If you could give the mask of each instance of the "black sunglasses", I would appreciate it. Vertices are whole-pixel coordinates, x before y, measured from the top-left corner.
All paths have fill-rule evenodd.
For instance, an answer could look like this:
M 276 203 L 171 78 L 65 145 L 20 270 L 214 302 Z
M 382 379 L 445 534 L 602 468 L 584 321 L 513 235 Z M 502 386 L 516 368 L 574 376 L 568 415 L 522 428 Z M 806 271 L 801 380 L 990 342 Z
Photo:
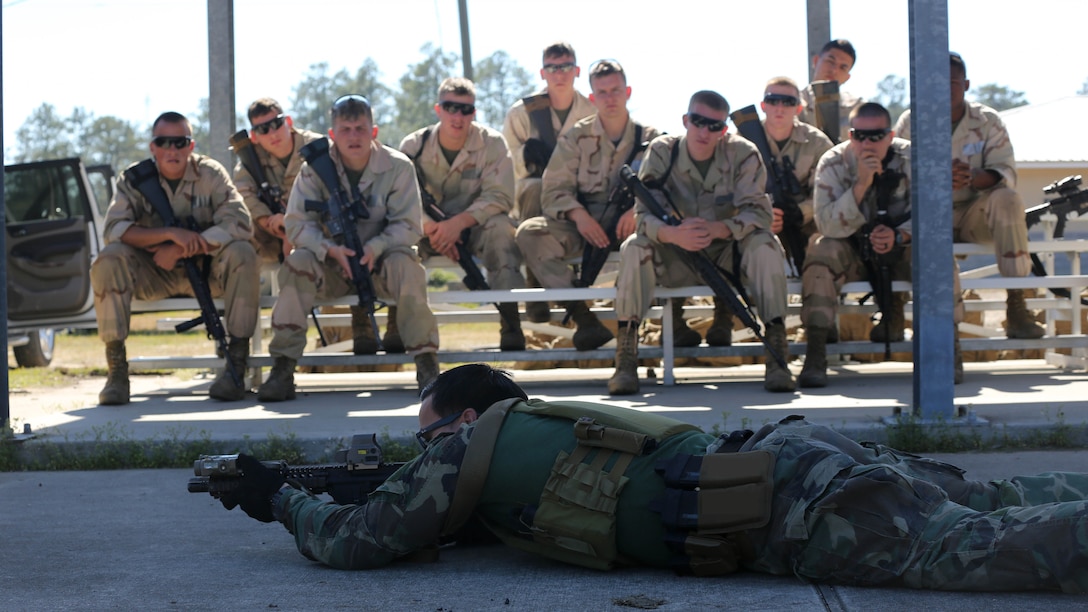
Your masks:
M 706 128 L 711 132 L 719 132 L 725 129 L 726 125 L 725 121 L 710 118 L 694 113 L 688 113 L 689 121 L 697 128 Z
M 431 442 L 426 436 L 437 429 L 446 426 L 460 418 L 466 410 L 461 411 L 454 413 L 428 425 L 422 429 L 416 432 L 415 436 L 422 449 L 426 449 Z
M 450 113 L 459 113 L 465 116 L 471 115 L 476 112 L 476 107 L 472 104 L 463 103 L 452 101 L 441 101 L 439 104 L 443 111 Z
M 190 136 L 160 136 L 153 138 L 152 142 L 156 147 L 163 148 L 167 148 L 172 147 L 179 150 L 188 147 L 193 140 Z
M 850 129 L 851 139 L 862 142 L 867 140 L 874 143 L 879 142 L 885 138 L 890 133 L 890 129 L 874 129 L 870 130 L 854 129 Z
M 572 71 L 577 65 L 573 62 L 565 62 L 567 63 L 551 64 L 546 64 L 543 66 L 543 70 L 548 73 L 553 74 L 557 72 L 561 72 L 566 73 Z
M 799 103 L 798 97 L 782 94 L 767 93 L 764 97 L 763 102 L 770 105 L 796 107 Z
M 272 131 L 278 130 L 285 122 L 285 114 L 279 114 L 279 115 L 267 121 L 252 126 L 252 131 L 258 134 L 267 134 Z

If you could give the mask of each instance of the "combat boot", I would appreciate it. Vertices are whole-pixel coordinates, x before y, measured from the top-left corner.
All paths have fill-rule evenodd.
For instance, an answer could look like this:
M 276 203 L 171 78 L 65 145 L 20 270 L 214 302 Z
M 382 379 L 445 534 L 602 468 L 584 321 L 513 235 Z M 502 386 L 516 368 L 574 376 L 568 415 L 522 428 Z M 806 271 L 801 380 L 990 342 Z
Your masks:
M 764 385 L 765 390 L 773 392 L 791 392 L 795 390 L 795 383 L 789 369 L 778 363 L 769 350 L 765 350 L 765 357 L 766 367 Z M 784 360 L 788 358 L 788 342 L 785 327 L 780 318 L 766 324 L 765 337 L 768 346 L 773 347 L 780 357 Z
M 209 396 L 215 399 L 226 401 L 234 401 L 243 399 L 246 392 L 245 379 L 250 342 L 248 338 L 231 338 L 227 350 L 227 358 L 242 385 L 236 384 L 228 368 L 224 367 L 209 389 Z
M 1006 330 L 1008 338 L 1025 339 L 1034 339 L 1041 338 L 1045 333 L 1045 328 L 1036 321 L 1032 313 L 1027 309 L 1025 299 L 1025 290 L 1017 289 L 1008 289 L 1007 294 L 1007 309 Z
M 500 316 L 500 351 L 523 351 L 526 347 L 526 342 L 524 334 L 521 327 L 517 303 L 505 303 L 497 305 Z
M 821 388 L 827 386 L 827 363 L 826 346 L 831 328 L 810 326 L 806 330 L 806 340 L 807 344 L 803 368 L 797 380 L 801 388 Z
M 378 349 L 378 344 L 374 329 L 367 313 L 362 307 L 354 305 L 350 307 L 351 311 L 351 323 L 353 339 L 353 353 L 356 355 L 368 355 L 375 354 Z
M 551 316 L 550 307 L 550 303 L 546 301 L 539 301 L 535 302 L 525 302 L 526 317 L 530 322 L 539 323 L 549 323 Z M 540 283 L 530 269 L 526 268 L 526 287 L 540 287 Z
M 273 367 L 268 378 L 258 389 L 258 397 L 260 401 L 271 402 L 293 400 L 296 396 L 293 376 L 297 361 L 286 357 L 278 356 L 274 359 Z
M 387 313 L 387 324 L 386 333 L 383 340 L 383 348 L 387 354 L 391 354 L 395 353 L 399 354 L 405 352 L 405 347 L 402 339 L 399 333 L 399 328 L 397 322 L 397 306 L 389 306 Z
M 608 390 L 610 395 L 628 395 L 637 393 L 639 389 L 638 372 L 638 326 L 635 322 L 627 326 L 620 326 L 615 359 L 615 371 L 608 383 Z
M 708 329 L 705 336 L 708 346 L 731 346 L 732 334 L 734 324 L 732 311 L 726 301 L 716 297 L 714 299 L 714 311 L 712 324 Z
M 673 347 L 692 347 L 699 346 L 702 340 L 701 335 L 696 331 L 690 328 L 683 317 L 683 310 L 684 300 L 679 298 L 670 299 L 672 313 Z
M 130 402 L 130 387 L 128 375 L 127 351 L 123 340 L 106 342 L 106 358 L 108 370 L 107 382 L 99 395 L 99 405 L 122 405 Z
M 891 312 L 881 314 L 881 321 L 869 332 L 870 341 L 875 343 L 896 342 L 904 340 L 904 328 L 905 324 L 904 307 L 908 297 L 905 293 L 893 293 Z
M 614 337 L 611 331 L 602 324 L 596 316 L 583 301 L 567 302 L 566 307 L 576 325 L 576 331 L 573 337 L 573 343 L 576 350 L 584 351 L 596 349 L 606 343 Z
M 963 359 L 959 336 L 958 330 L 957 329 L 954 339 L 954 384 L 961 384 L 964 379 L 964 370 Z
M 416 373 L 417 385 L 420 392 L 438 377 L 440 373 L 439 368 L 439 364 L 436 352 L 427 352 L 415 355 L 414 360 L 416 368 Z

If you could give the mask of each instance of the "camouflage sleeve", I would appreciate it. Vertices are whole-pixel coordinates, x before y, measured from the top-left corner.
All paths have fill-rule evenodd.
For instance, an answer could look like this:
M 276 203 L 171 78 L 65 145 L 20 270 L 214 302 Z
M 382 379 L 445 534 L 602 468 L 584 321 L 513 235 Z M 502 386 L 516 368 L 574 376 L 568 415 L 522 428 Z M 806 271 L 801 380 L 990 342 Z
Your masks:
M 578 174 L 581 163 L 580 149 L 577 144 L 576 132 L 570 132 L 559 138 L 555 149 L 542 178 L 542 211 L 545 216 L 557 220 L 563 220 L 568 212 L 582 206 L 577 199 L 578 185 Z
M 496 132 L 488 132 L 483 134 L 485 145 L 482 162 L 480 167 L 481 191 L 467 210 L 480 225 L 494 215 L 507 214 L 512 210 L 514 197 L 514 165 L 508 148 L 503 139 Z
M 730 228 L 734 239 L 741 239 L 759 229 L 769 229 L 772 217 L 770 200 L 766 193 L 767 172 L 758 149 L 748 141 L 738 137 L 732 139 L 729 146 L 735 153 L 734 157 L 736 168 L 733 178 L 733 204 L 737 211 L 735 215 L 723 222 Z
M 209 173 L 212 184 L 211 200 L 215 205 L 213 216 L 214 225 L 204 230 L 202 234 L 207 241 L 220 249 L 228 243 L 237 240 L 248 241 L 252 236 L 252 227 L 250 214 L 243 202 L 242 197 L 228 175 L 226 168 L 219 163 L 209 158 L 205 167 Z
M 328 200 L 329 195 L 320 179 L 308 164 L 304 163 L 290 193 L 285 220 L 285 229 L 291 243 L 298 248 L 304 248 L 314 253 L 320 262 L 325 260 L 329 246 L 335 246 L 334 242 L 325 236 L 318 214 L 305 211 L 305 201 L 310 200 L 324 202 Z
M 389 171 L 393 174 L 389 181 L 381 180 L 388 188 L 386 195 L 386 224 L 380 233 L 366 241 L 365 246 L 370 246 L 376 259 L 385 251 L 396 246 L 415 246 L 423 237 L 422 224 L 422 201 L 413 163 L 399 154 L 391 159 L 392 167 Z
M 364 505 L 341 505 L 325 501 L 301 491 L 291 490 L 282 495 L 273 510 L 274 514 L 294 536 L 298 550 L 306 557 L 338 569 L 358 570 L 378 567 L 415 552 L 437 544 L 452 501 L 458 473 L 472 429 L 463 427 L 459 432 L 436 441 L 422 454 L 399 470 L 371 494 Z
M 1013 147 L 1007 130 L 999 115 L 992 111 L 984 114 L 986 121 L 984 139 L 985 144 L 982 153 L 982 169 L 998 172 L 1004 180 L 1005 186 L 1012 189 L 1016 188 L 1017 176 Z
M 271 211 L 265 203 L 258 198 L 258 187 L 256 181 L 242 163 L 240 162 L 236 164 L 233 173 L 233 181 L 239 193 L 242 197 L 243 201 L 253 220 L 272 215 Z
M 644 154 L 638 175 L 643 182 L 659 180 L 669 166 L 674 137 L 662 136 L 653 140 L 648 149 Z M 647 236 L 653 243 L 658 243 L 657 233 L 665 223 L 649 213 L 649 209 L 639 200 L 635 208 L 636 212 L 636 233 Z M 657 198 L 660 203 L 661 198 Z
M 103 235 L 105 243 L 120 242 L 123 235 L 131 226 L 138 224 L 138 209 L 136 203 L 144 199 L 125 179 L 124 173 L 117 180 L 114 196 L 107 209 L 105 217 Z
M 530 134 L 530 123 L 528 114 L 525 110 L 523 103 L 519 100 L 508 112 L 504 120 L 503 135 L 512 159 L 515 178 L 519 180 L 526 178 L 528 174 L 524 162 L 524 145 Z
M 911 112 L 909 108 L 902 112 L 894 127 L 895 137 L 901 138 L 907 140 L 911 140 Z
M 856 177 L 848 162 L 849 153 L 845 143 L 832 149 L 821 158 L 817 166 L 813 202 L 813 213 L 817 228 L 820 233 L 831 238 L 846 238 L 857 232 L 865 223 L 865 218 L 852 192 Z

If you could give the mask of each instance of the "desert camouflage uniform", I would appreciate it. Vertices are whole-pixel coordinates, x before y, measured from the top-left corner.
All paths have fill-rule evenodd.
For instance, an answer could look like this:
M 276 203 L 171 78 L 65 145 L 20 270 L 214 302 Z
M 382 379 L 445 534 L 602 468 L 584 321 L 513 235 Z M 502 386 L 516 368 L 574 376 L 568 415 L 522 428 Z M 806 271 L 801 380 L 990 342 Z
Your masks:
M 687 153 L 686 137 L 664 135 L 651 142 L 639 174 L 643 181 L 659 180 L 669 166 L 674 144 L 678 149 L 678 154 L 664 187 L 682 217 L 696 217 L 723 222 L 732 230 L 733 238 L 716 241 L 703 251 L 721 267 L 729 271 L 739 270 L 739 277 L 748 289 L 761 318 L 766 322 L 785 317 L 787 305 L 784 253 L 770 230 L 771 202 L 765 193 L 766 171 L 759 153 L 753 144 L 738 136 L 725 134 L 718 143 L 705 179 Z M 623 243 L 617 287 L 616 313 L 619 319 L 641 320 L 650 305 L 656 285 L 672 287 L 705 284 L 695 270 L 687 265 L 675 250 L 658 242 L 658 231 L 665 223 L 651 215 L 640 201 L 636 207 L 637 232 Z
M 781 162 L 784 157 L 788 157 L 794 166 L 794 173 L 804 193 L 804 200 L 798 203 L 804 217 L 803 235 L 807 238 L 816 233 L 816 227 L 813 218 L 812 205 L 817 163 L 824 153 L 834 146 L 822 131 L 795 118 L 792 131 L 784 146 L 780 148 L 777 142 L 765 131 L 769 147 L 773 156 Z
M 436 320 L 427 303 L 425 271 L 414 249 L 421 236 L 421 204 L 413 165 L 402 153 L 372 141 L 370 159 L 357 185 L 350 186 L 335 147 L 329 146 L 329 153 L 337 169 L 341 185 L 350 194 L 357 190 L 370 214 L 369 219 L 360 219 L 356 226 L 362 245 L 371 247 L 376 263 L 371 272 L 378 299 L 394 299 L 398 307 L 397 320 L 407 352 L 412 355 L 437 351 L 439 341 Z M 355 289 L 335 261 L 326 257 L 329 248 L 336 244 L 326 233 L 320 213 L 305 211 L 305 201 L 326 202 L 330 196 L 326 186 L 308 164 L 304 164 L 292 189 L 285 220 L 286 232 L 295 248 L 278 272 L 280 291 L 272 315 L 273 340 L 269 343 L 269 354 L 296 360 L 303 354 L 306 341 L 307 317 L 316 297 L 335 298 L 351 294 Z
M 767 526 L 745 532 L 755 547 L 743 564 L 747 569 L 815 581 L 955 590 L 1060 589 L 1071 593 L 1088 590 L 1088 474 L 1054 473 L 987 482 L 965 480 L 959 468 L 873 444 L 862 446 L 826 428 L 791 418 L 758 431 L 741 450 L 764 450 L 775 454 L 771 516 Z M 455 433 L 441 437 L 373 492 L 364 506 L 344 507 L 290 488 L 274 499 L 273 513 L 294 536 L 299 551 L 309 558 L 342 570 L 375 568 L 436 544 L 452 504 L 459 468 L 476 426 L 466 425 Z M 475 511 L 491 522 L 517 530 L 523 508 L 538 501 L 559 452 L 569 453 L 575 445 L 571 420 L 510 412 L 497 438 L 489 474 Z M 697 431 L 673 435 L 651 454 L 635 458 L 624 474 L 629 480 L 620 494 L 616 514 L 616 542 L 620 553 L 636 564 L 668 568 L 674 556 L 663 540 L 665 530 L 658 515 L 633 499 L 661 496 L 665 489 L 662 477 L 653 470 L 657 461 L 679 454 L 703 455 L 714 437 Z M 602 410 L 625 412 L 625 408 L 598 406 Z
M 993 244 L 999 272 L 1004 277 L 1026 277 L 1031 270 L 1024 202 L 1015 189 L 1017 177 L 1013 147 L 1006 129 L 998 113 L 989 107 L 973 102 L 966 101 L 966 114 L 952 129 L 952 156 L 969 164 L 972 169 L 983 169 L 996 172 L 1003 178 L 993 186 L 980 192 L 968 186 L 953 192 L 953 239 L 957 242 Z M 896 135 L 910 139 L 910 113 L 909 109 L 900 116 L 896 126 Z
M 256 220 L 273 214 L 269 208 L 258 196 L 259 190 L 256 181 L 239 160 L 234 169 L 233 180 L 247 207 L 253 220 L 253 243 L 261 260 L 268 263 L 280 263 L 283 251 L 280 239 L 267 232 Z M 286 161 L 276 158 L 261 146 L 254 144 L 252 146 L 261 165 L 265 179 L 272 185 L 280 186 L 283 196 L 282 204 L 285 208 L 294 182 L 302 166 L 303 158 L 299 152 L 302 146 L 323 137 L 318 133 L 292 128 L 290 132 L 294 145 L 291 155 Z
M 612 213 L 607 205 L 612 190 L 621 184 L 618 171 L 626 162 L 634 148 L 657 137 L 661 132 L 650 126 L 643 126 L 640 141 L 635 141 L 636 123 L 629 118 L 618 145 L 611 141 L 598 117 L 594 115 L 578 122 L 567 134 L 560 138 L 543 178 L 543 215 L 523 221 L 518 228 L 517 242 L 529 266 L 544 288 L 572 288 L 574 279 L 573 269 L 564 260 L 582 254 L 585 243 L 574 222 L 567 218 L 568 211 L 582 206 L 599 222 Z M 636 170 L 646 152 L 637 155 L 632 165 Z M 617 237 L 621 243 L 625 237 Z
M 209 287 L 214 297 L 223 297 L 225 304 L 224 327 L 232 338 L 251 338 L 255 329 L 259 305 L 259 265 L 257 256 L 251 244 L 251 218 L 224 167 L 210 157 L 192 153 L 176 192 L 160 175 L 160 184 L 169 198 L 175 217 L 182 222 L 192 216 L 202 236 L 216 248 L 210 255 Z M 122 243 L 121 236 L 131 227 L 163 227 L 164 223 L 148 201 L 122 175 L 117 182 L 116 191 L 106 214 L 104 233 L 105 246 L 90 269 L 99 335 L 103 342 L 122 341 L 128 337 L 132 299 L 152 300 L 194 294 L 181 261 L 172 270 L 164 270 L 155 264 L 152 252 Z
M 514 241 L 515 225 L 509 215 L 513 202 L 514 182 L 512 161 L 502 136 L 496 130 L 472 122 L 466 142 L 451 165 L 443 153 L 438 140 L 439 123 L 405 136 L 400 145 L 400 150 L 413 159 L 422 169 L 427 191 L 433 195 L 439 208 L 450 218 L 467 210 L 477 223 L 470 231 L 467 249 L 482 261 L 487 272 L 489 286 L 493 289 L 524 288 L 525 282 L 520 270 L 522 257 Z M 437 254 L 426 237 L 418 245 L 424 259 Z M 420 140 L 429 129 L 429 136 L 420 153 Z
M 516 220 L 522 221 L 541 215 L 541 178 L 530 176 L 529 171 L 525 166 L 524 155 L 525 142 L 531 138 L 540 138 L 522 99 L 514 103 L 504 119 L 503 135 L 509 149 L 514 164 L 515 186 L 515 207 L 511 216 Z M 588 99 L 579 92 L 575 91 L 572 105 L 565 121 L 561 122 L 555 108 L 551 110 L 552 125 L 554 129 L 557 141 L 579 121 L 596 113 L 596 109 Z M 547 96 L 547 86 L 528 97 Z
M 839 93 L 840 99 L 839 117 L 840 125 L 838 143 L 848 142 L 850 138 L 850 129 L 849 116 L 852 111 L 863 104 L 865 100 L 840 89 Z M 805 123 L 820 128 L 817 124 L 815 111 L 816 99 L 813 87 L 809 84 L 799 92 L 804 105 L 800 120 Z
M 857 158 L 847 141 L 834 147 L 822 157 L 817 167 L 814 197 L 814 217 L 820 238 L 808 248 L 802 276 L 802 323 L 806 326 L 831 327 L 834 323 L 841 287 L 848 282 L 868 279 L 866 268 L 853 244 L 852 237 L 876 216 L 876 188 L 871 185 L 861 204 L 854 199 L 853 186 L 857 181 Z M 895 154 L 885 170 L 900 172 L 903 176 L 891 198 L 887 212 L 893 220 L 911 212 L 911 189 L 910 142 L 894 138 L 890 149 Z M 904 247 L 890 269 L 894 280 L 911 281 L 911 247 Z M 959 284 L 958 266 L 953 276 L 955 302 L 953 320 L 957 323 L 963 320 L 964 309 Z M 912 222 L 908 219 L 894 229 L 910 234 Z M 896 255 L 894 250 L 886 255 Z

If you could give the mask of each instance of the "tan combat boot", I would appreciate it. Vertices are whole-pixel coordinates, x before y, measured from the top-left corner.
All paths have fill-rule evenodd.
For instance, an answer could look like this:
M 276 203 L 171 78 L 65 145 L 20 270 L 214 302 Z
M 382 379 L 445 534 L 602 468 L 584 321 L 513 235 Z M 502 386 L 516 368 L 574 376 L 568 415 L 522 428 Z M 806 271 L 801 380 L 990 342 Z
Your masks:
M 399 329 L 396 318 L 397 316 L 397 306 L 389 306 L 387 313 L 387 324 L 386 333 L 383 339 L 383 348 L 387 354 L 391 354 L 395 353 L 399 354 L 405 352 L 405 347 L 402 339 L 399 333 Z
M 258 389 L 258 397 L 260 401 L 272 402 L 296 399 L 296 395 L 293 374 L 298 361 L 286 357 L 276 356 L 273 366 L 268 378 Z
M 633 323 L 627 327 L 621 326 L 619 330 L 615 360 L 615 372 L 608 382 L 608 390 L 610 395 L 629 395 L 639 392 L 638 368 L 638 325 Z
M 584 351 L 596 349 L 606 343 L 614 337 L 612 333 L 608 328 L 604 327 L 596 316 L 583 301 L 567 302 L 566 307 L 576 325 L 576 331 L 573 337 L 573 343 L 576 350 Z
M 683 317 L 683 311 L 684 299 L 676 298 L 670 300 L 672 312 L 673 347 L 692 347 L 699 346 L 702 340 L 701 335 L 696 331 L 690 328 Z
M 875 343 L 896 342 L 904 340 L 904 330 L 905 324 L 904 307 L 907 300 L 907 293 L 893 293 L 891 313 L 881 313 L 881 320 L 870 332 L 870 341 Z
M 414 360 L 416 368 L 416 373 L 417 385 L 420 392 L 440 375 L 439 364 L 436 352 L 426 352 L 414 356 Z
M 732 312 L 725 300 L 715 297 L 714 300 L 714 312 L 712 325 L 708 329 L 705 336 L 708 346 L 731 346 L 732 334 L 734 324 Z
M 795 383 L 788 367 L 782 367 L 768 349 L 765 353 L 765 361 L 766 365 L 764 385 L 765 390 L 773 392 L 791 392 L 795 390 Z M 788 342 L 785 327 L 780 318 L 766 324 L 765 338 L 769 346 L 773 348 L 783 360 L 788 359 Z
M 209 396 L 215 399 L 226 401 L 236 401 L 244 398 L 246 391 L 245 379 L 250 340 L 246 338 L 231 338 L 228 345 L 226 358 L 229 362 L 242 385 L 237 384 L 228 369 L 224 367 L 209 389 Z
M 807 344 L 803 368 L 797 380 L 798 384 L 803 388 L 821 388 L 827 386 L 827 363 L 826 346 L 830 328 L 810 326 L 806 330 L 806 340 Z
M 124 341 L 111 341 L 106 343 L 106 358 L 108 369 L 108 375 L 106 384 L 99 394 L 99 405 L 122 405 L 130 402 L 130 387 L 128 375 L 128 366 L 126 350 Z
M 497 305 L 500 316 L 500 351 L 522 351 L 526 349 L 526 342 L 524 334 L 521 327 L 517 303 L 505 303 Z
M 1034 339 L 1041 338 L 1045 333 L 1045 328 L 1036 321 L 1032 313 L 1027 309 L 1025 299 L 1025 290 L 1017 289 L 1008 289 L 1007 294 L 1007 309 L 1006 330 L 1008 338 L 1025 339 Z
M 378 344 L 375 332 L 366 311 L 360 306 L 354 305 L 350 307 L 351 311 L 351 323 L 353 339 L 353 353 L 356 355 L 368 355 L 375 354 L 378 349 Z

